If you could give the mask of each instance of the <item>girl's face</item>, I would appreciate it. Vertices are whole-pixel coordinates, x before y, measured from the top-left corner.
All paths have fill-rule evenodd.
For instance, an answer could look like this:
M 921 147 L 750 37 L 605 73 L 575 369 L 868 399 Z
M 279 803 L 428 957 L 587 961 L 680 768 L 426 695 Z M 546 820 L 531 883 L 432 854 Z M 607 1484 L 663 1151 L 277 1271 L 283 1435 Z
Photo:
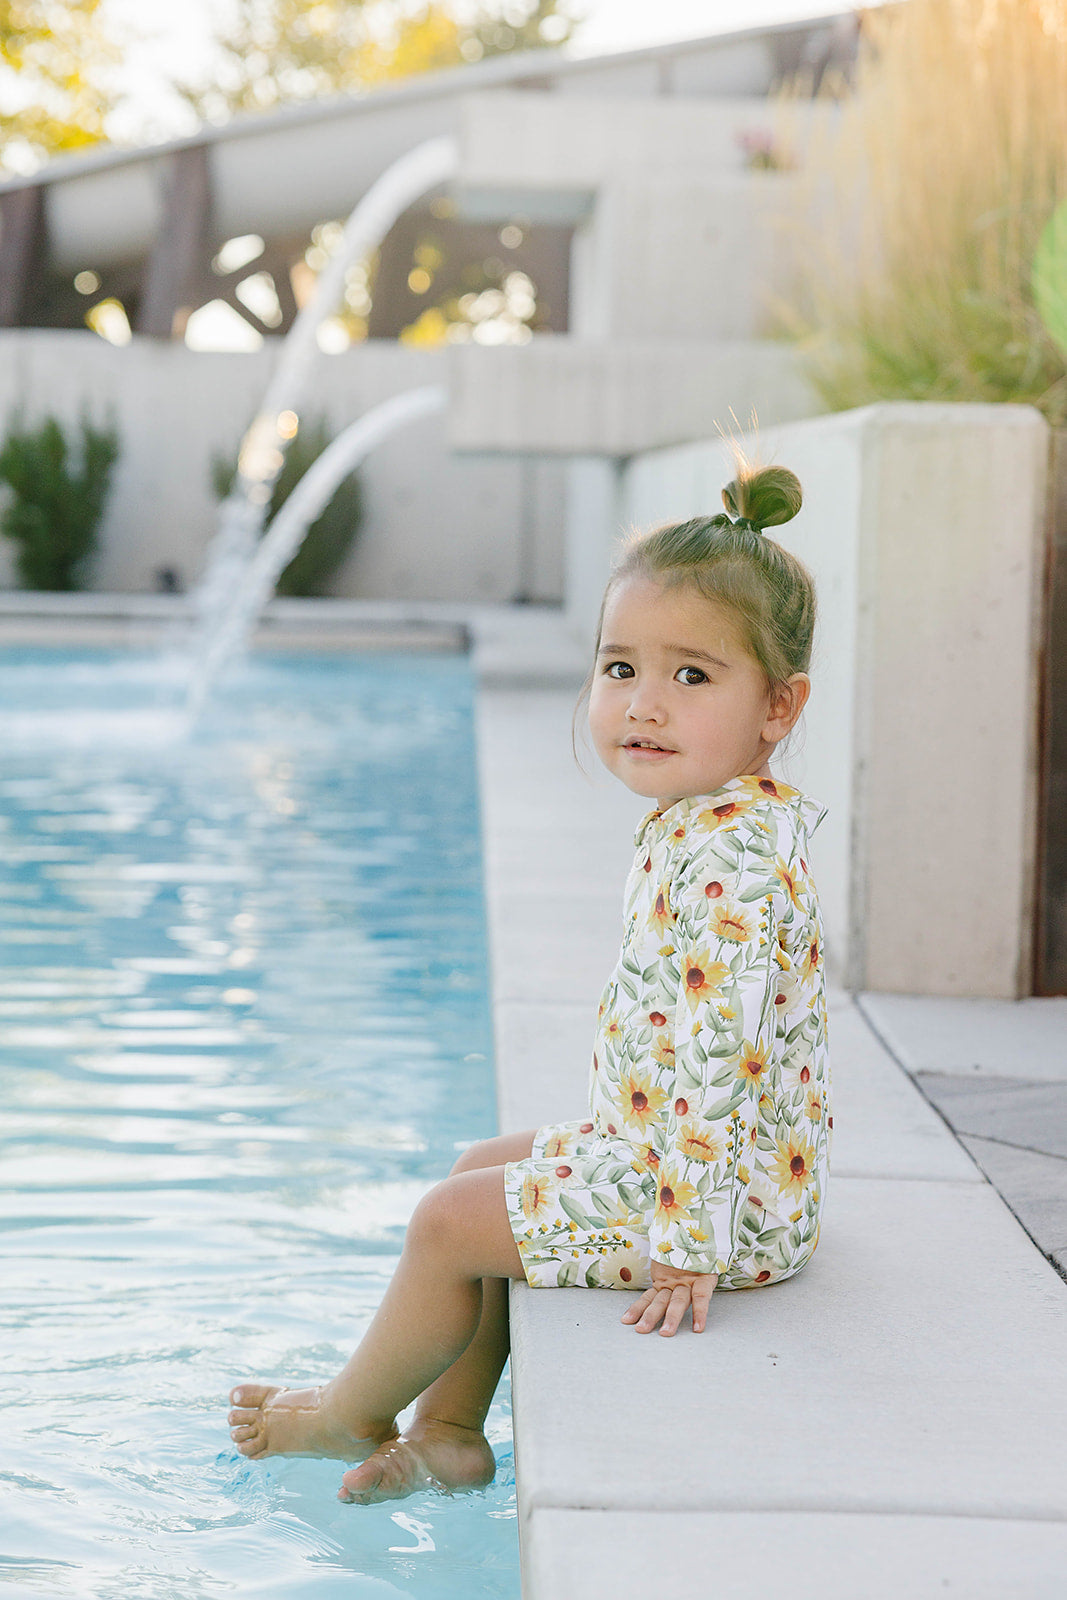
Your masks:
M 635 793 L 655 799 L 661 810 L 684 797 L 711 792 L 740 775 L 766 776 L 771 751 L 798 718 L 810 688 L 806 674 L 797 674 L 781 692 L 770 693 L 761 667 L 749 652 L 731 612 L 687 587 L 666 588 L 646 578 L 632 577 L 615 586 L 607 602 L 589 705 L 589 726 L 595 747 L 603 764 Z

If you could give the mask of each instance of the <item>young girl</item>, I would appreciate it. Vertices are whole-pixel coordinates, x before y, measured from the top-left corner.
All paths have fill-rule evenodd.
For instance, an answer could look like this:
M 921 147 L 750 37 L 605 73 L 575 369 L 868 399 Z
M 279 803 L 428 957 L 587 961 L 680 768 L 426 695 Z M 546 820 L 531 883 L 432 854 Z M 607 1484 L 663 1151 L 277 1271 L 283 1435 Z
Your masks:
M 341 1374 L 319 1388 L 295 1390 L 245 1383 L 231 1394 L 230 1433 L 243 1455 L 310 1454 L 363 1463 L 342 1477 L 341 1500 L 362 1503 L 403 1496 L 429 1483 L 451 1491 L 485 1486 L 493 1476 L 494 1457 L 481 1429 L 508 1352 L 506 1279 L 525 1279 L 535 1287 L 591 1286 L 642 1291 L 621 1317 L 638 1332 L 674 1336 L 689 1309 L 695 1332 L 704 1330 L 711 1293 L 780 1281 L 804 1266 L 817 1244 L 830 1136 L 821 924 L 808 863 L 808 836 L 823 814 L 815 804 L 771 775 L 768 762 L 806 703 L 815 603 L 812 580 L 798 561 L 761 531 L 797 513 L 801 486 L 785 469 L 742 470 L 722 495 L 729 514 L 662 527 L 631 544 L 607 585 L 589 688 L 589 727 L 601 762 L 630 789 L 657 802 L 641 826 L 627 888 L 622 952 L 599 1007 L 588 1118 L 472 1146 L 415 1210 L 397 1272 L 362 1342 Z M 401 1435 L 395 1417 L 417 1398 L 414 1421 Z

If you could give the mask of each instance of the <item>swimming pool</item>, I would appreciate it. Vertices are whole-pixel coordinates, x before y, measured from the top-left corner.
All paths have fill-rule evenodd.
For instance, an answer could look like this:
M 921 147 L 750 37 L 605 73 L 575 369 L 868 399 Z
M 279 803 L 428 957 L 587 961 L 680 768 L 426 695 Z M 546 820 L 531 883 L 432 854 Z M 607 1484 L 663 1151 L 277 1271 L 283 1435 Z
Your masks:
M 321 1381 L 348 1355 L 393 1269 L 410 1209 L 466 1143 L 495 1131 L 470 673 L 459 657 L 262 658 L 239 670 L 190 743 L 165 739 L 174 685 L 166 662 L 24 650 L 0 654 L 0 1024 L 6 1037 L 0 1174 L 2 1367 L 9 1406 L 0 1446 L 0 1582 L 15 1596 L 172 1597 L 519 1597 L 509 1410 L 504 1382 L 489 1420 L 499 1471 L 489 1492 L 452 1500 L 429 1494 L 389 1506 L 344 1508 L 334 1498 L 342 1467 L 312 1460 L 247 1464 L 231 1446 L 225 1425 L 226 1389 L 242 1376 Z

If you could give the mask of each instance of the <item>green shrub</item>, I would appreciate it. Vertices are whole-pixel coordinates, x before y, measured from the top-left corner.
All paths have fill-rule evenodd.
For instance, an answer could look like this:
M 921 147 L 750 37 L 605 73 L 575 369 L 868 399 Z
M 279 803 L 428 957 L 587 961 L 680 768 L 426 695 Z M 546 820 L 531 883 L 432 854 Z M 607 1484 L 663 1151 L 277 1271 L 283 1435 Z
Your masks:
M 65 591 L 81 588 L 85 565 L 97 547 L 97 532 L 119 446 L 117 433 L 113 426 L 99 430 L 82 418 L 80 459 L 75 463 L 60 424 L 50 416 L 37 429 L 12 428 L 0 451 L 0 478 L 13 492 L 0 513 L 0 533 L 17 544 L 16 566 L 20 579 L 27 588 Z
M 286 596 L 310 596 L 321 595 L 349 552 L 358 531 L 362 514 L 362 495 L 358 477 L 353 473 L 342 482 L 318 519 L 310 525 L 301 547 L 280 576 L 276 588 L 278 594 Z M 282 469 L 275 484 L 266 519 L 268 527 L 300 479 L 331 442 L 330 430 L 324 420 L 302 422 L 299 432 L 288 447 Z M 211 466 L 214 491 L 220 500 L 228 496 L 236 475 L 236 462 L 232 459 L 216 458 Z

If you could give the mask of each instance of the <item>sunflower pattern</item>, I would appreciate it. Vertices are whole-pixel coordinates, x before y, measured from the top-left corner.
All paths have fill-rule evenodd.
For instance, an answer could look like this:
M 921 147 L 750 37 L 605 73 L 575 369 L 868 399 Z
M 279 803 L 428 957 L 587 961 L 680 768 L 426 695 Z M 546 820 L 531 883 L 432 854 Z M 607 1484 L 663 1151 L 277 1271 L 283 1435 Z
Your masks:
M 636 858 L 627 883 L 623 950 L 599 1006 L 587 1118 L 539 1129 L 531 1157 L 506 1167 L 504 1193 L 527 1279 L 533 1287 L 580 1286 L 638 1289 L 648 1287 L 651 1258 L 688 1270 L 719 1273 L 719 1288 L 747 1288 L 789 1277 L 807 1263 L 818 1240 L 832 1129 L 821 919 L 807 858 L 809 836 L 825 814 L 817 804 L 778 780 L 745 776 L 644 818 L 636 834 Z

